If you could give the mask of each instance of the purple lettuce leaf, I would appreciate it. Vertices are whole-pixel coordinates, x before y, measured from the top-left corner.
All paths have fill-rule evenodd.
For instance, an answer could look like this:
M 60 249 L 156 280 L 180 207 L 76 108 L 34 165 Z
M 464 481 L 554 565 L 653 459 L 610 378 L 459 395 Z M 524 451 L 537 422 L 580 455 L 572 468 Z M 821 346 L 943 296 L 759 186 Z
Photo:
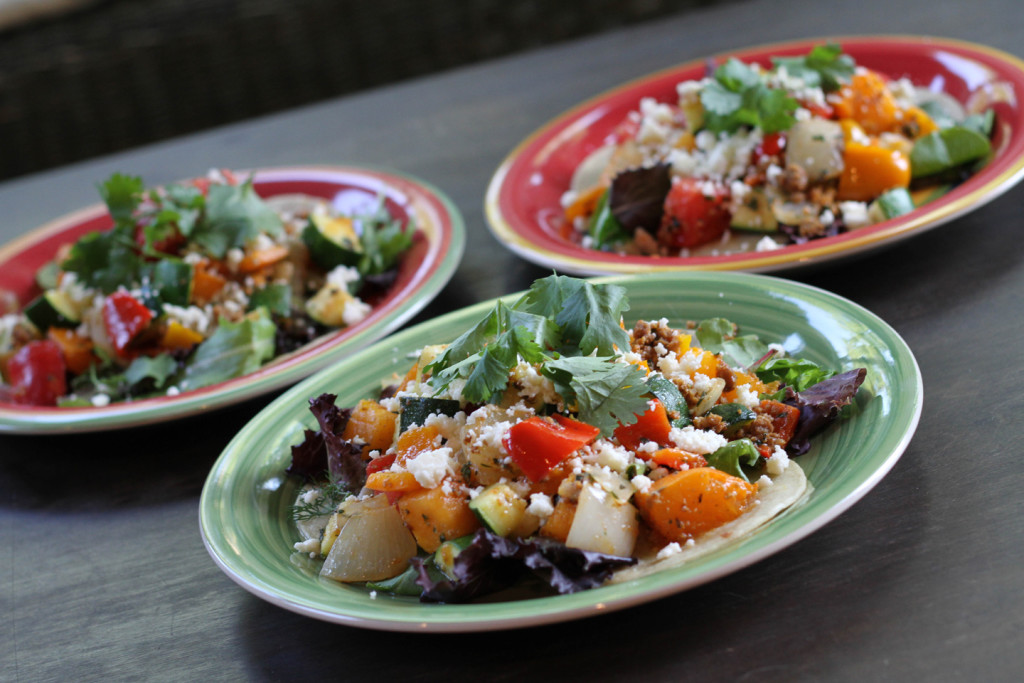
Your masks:
M 437 581 L 431 578 L 421 562 L 416 565 L 420 574 L 418 582 L 425 589 L 420 599 L 425 602 L 466 602 L 476 597 L 508 587 L 525 573 L 530 572 L 561 594 L 567 594 L 599 586 L 607 580 L 615 569 L 636 563 L 635 559 L 616 556 L 570 548 L 550 539 L 538 538 L 526 539 L 504 538 L 481 528 L 472 541 L 456 558 L 453 566 L 454 580 L 445 579 Z
M 353 411 L 349 408 L 340 409 L 335 405 L 336 395 L 326 393 L 310 400 L 310 408 L 320 427 L 320 431 L 304 430 L 304 442 L 292 446 L 292 464 L 287 468 L 287 472 L 315 481 L 328 480 L 342 484 L 349 491 L 358 492 L 366 482 L 365 463 L 362 457 L 362 447 L 347 440 L 342 435 Z
M 652 167 L 634 169 L 621 172 L 613 180 L 609 188 L 608 201 L 609 210 L 622 227 L 631 235 L 639 228 L 644 228 L 653 233 L 660 225 L 664 211 L 665 200 L 671 187 L 671 182 L 668 164 L 659 164 Z
M 834 376 L 816 384 L 800 392 L 794 392 L 782 402 L 800 409 L 800 415 L 795 433 L 786 448 L 789 454 L 796 456 L 806 453 L 810 447 L 810 439 L 824 429 L 839 417 L 842 408 L 851 402 L 866 375 L 865 368 L 857 368 Z
M 303 477 L 308 481 L 323 480 L 327 472 L 327 453 L 322 433 L 307 429 L 304 432 L 304 440 L 301 444 L 291 446 L 292 462 L 285 472 Z

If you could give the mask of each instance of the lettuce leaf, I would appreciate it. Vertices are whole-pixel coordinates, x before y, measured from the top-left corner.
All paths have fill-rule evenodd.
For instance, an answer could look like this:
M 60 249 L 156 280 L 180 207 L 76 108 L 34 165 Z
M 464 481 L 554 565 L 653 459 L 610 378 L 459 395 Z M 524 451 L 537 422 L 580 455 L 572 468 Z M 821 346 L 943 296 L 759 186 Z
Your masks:
M 221 382 L 253 372 L 274 356 L 275 326 L 265 309 L 258 309 L 236 323 L 223 320 L 212 335 L 200 344 L 176 378 L 176 384 L 183 390 L 192 390 Z

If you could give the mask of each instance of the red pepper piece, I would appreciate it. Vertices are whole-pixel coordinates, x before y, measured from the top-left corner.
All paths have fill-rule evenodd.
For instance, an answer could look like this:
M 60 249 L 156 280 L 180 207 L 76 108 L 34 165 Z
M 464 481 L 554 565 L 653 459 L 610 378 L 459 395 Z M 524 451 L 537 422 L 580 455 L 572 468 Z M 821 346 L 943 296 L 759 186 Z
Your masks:
M 366 475 L 368 476 L 373 473 L 387 469 L 396 461 L 396 454 L 390 454 L 368 460 L 366 467 Z
M 711 184 L 686 177 L 675 177 L 665 201 L 662 221 L 657 237 L 658 243 L 671 248 L 688 248 L 707 243 L 719 238 L 729 226 L 731 217 L 728 208 L 728 193 L 723 189 L 717 188 L 709 195 L 704 195 Z
M 789 442 L 795 432 L 800 416 L 800 408 L 772 400 L 762 400 L 760 406 L 761 411 L 769 415 L 773 422 L 773 433 L 782 440 L 783 446 Z
M 615 430 L 614 435 L 625 448 L 634 451 L 646 441 L 651 441 L 663 446 L 669 444 L 669 434 L 671 426 L 667 412 L 662 403 L 656 399 L 652 399 L 649 403 L 649 407 L 647 411 L 640 415 L 635 423 L 628 425 L 621 425 Z
M 512 426 L 505 435 L 503 442 L 512 459 L 530 480 L 536 482 L 541 480 L 558 464 L 575 452 L 595 439 L 600 433 L 599 428 L 556 414 L 553 422 L 539 417 L 533 417 Z
M 30 342 L 17 351 L 7 362 L 7 374 L 11 387 L 7 393 L 9 399 L 21 404 L 37 406 L 55 406 L 58 398 L 67 394 L 66 365 L 59 346 L 51 340 L 38 340 Z
M 123 291 L 118 291 L 108 296 L 104 302 L 102 312 L 103 320 L 107 334 L 118 354 L 123 354 L 125 350 L 133 339 L 148 326 L 153 317 L 153 313 L 141 302 L 130 294 Z

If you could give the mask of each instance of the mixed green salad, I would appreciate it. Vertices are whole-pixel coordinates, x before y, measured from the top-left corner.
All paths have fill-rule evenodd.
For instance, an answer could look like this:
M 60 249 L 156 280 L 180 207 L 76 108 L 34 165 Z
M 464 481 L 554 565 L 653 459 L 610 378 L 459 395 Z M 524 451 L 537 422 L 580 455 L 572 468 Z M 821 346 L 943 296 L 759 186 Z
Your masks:
M 171 396 L 242 376 L 334 329 L 360 323 L 393 282 L 402 257 L 412 244 L 414 228 L 391 215 L 380 197 L 358 215 L 339 215 L 325 200 L 303 194 L 260 198 L 251 179 L 241 179 L 225 169 L 190 181 L 147 190 L 140 178 L 116 173 L 99 186 L 114 226 L 110 230 L 93 232 L 64 247 L 36 276 L 41 293 L 27 304 L 0 316 L 0 400 L 31 406 L 99 406 L 153 396 Z

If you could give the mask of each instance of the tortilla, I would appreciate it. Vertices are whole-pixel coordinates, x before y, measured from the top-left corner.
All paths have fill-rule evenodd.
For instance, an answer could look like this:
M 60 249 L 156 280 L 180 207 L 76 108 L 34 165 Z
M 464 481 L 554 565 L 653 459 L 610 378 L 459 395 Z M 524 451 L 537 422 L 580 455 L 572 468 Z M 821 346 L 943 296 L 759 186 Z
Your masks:
M 619 583 L 648 576 L 656 572 L 679 567 L 697 558 L 741 541 L 757 529 L 774 518 L 780 513 L 800 503 L 813 490 L 803 470 L 792 460 L 780 474 L 770 477 L 772 484 L 758 486 L 754 507 L 736 519 L 708 532 L 694 540 L 692 544 L 683 544 L 680 551 L 658 560 L 654 553 L 640 559 L 637 565 L 618 570 L 607 583 Z

